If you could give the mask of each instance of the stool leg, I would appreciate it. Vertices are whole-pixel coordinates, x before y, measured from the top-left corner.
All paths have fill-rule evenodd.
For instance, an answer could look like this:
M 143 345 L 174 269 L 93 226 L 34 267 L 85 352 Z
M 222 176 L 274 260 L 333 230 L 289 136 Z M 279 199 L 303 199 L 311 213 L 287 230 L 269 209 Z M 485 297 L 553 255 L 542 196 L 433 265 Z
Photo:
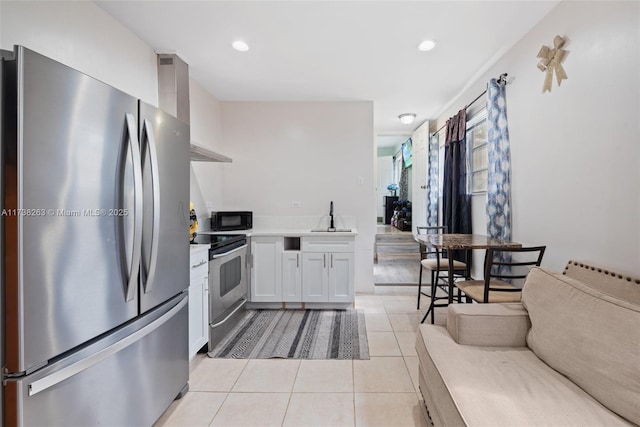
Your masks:
M 429 315 L 429 313 L 433 311 L 433 308 L 431 304 L 429 308 L 423 317 L 421 321 L 421 323 L 425 323 L 424 322 Z
M 420 308 L 421 289 L 422 274 L 423 270 L 422 263 L 420 266 L 419 278 L 418 289 L 417 306 L 417 310 L 421 309 Z
M 435 300 L 437 289 L 437 282 L 439 279 L 439 271 L 438 269 L 434 270 L 436 271 L 432 270 L 431 277 L 432 281 L 431 292 L 431 324 L 435 324 Z M 434 273 L 435 275 L 435 280 L 434 277 Z

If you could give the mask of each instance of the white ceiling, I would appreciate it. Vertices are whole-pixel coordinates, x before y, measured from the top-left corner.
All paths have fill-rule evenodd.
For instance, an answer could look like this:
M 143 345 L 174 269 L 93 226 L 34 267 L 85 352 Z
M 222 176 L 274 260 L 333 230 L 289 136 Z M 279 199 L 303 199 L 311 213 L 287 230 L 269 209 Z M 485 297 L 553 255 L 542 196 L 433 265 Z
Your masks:
M 97 4 L 159 52 L 175 51 L 189 64 L 191 76 L 220 101 L 313 101 L 370 100 L 374 102 L 375 135 L 407 135 L 425 120 L 436 118 L 453 98 L 521 38 L 555 5 L 557 1 L 246 1 L 130 1 L 97 1 Z M 417 51 L 418 42 L 428 38 L 436 40 L 438 46 L 431 52 Z M 396 117 L 405 111 L 418 114 L 412 125 L 402 125 Z M 233 50 L 230 42 L 240 38 L 249 44 L 250 50 L 244 53 Z

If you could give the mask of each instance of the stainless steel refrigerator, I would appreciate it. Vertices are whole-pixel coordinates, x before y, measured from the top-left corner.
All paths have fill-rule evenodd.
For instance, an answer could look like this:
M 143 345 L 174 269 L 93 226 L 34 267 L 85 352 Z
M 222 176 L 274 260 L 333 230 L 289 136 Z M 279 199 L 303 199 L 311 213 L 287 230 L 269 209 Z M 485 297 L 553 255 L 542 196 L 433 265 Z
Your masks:
M 84 74 L 18 45 L 12 54 L 3 51 L 2 72 L 2 225 L 2 306 L 3 426 L 140 426 L 151 425 L 178 395 L 186 391 L 188 376 L 187 290 L 189 277 L 189 126 L 160 110 Z

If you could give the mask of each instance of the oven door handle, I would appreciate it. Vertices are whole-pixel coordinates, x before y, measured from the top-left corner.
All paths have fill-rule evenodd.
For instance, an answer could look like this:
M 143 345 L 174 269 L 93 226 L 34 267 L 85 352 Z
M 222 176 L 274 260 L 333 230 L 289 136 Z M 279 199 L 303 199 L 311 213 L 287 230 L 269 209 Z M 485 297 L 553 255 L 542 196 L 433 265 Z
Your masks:
M 214 324 L 210 324 L 211 329 L 212 328 L 216 328 L 224 323 L 243 307 L 244 307 L 247 302 L 246 298 L 242 298 L 244 299 L 240 300 L 241 302 L 235 309 L 222 320 Z
M 228 252 L 213 255 L 212 259 L 217 259 L 228 256 L 234 253 L 242 250 L 247 248 L 248 246 L 249 245 L 245 244 Z

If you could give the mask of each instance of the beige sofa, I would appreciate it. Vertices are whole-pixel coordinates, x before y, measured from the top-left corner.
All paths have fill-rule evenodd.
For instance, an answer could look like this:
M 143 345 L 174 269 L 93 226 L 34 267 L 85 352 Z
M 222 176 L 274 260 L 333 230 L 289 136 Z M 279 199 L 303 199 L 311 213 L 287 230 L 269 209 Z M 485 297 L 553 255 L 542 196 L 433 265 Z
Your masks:
M 418 356 L 420 389 L 433 424 L 437 426 L 599 426 L 640 425 L 640 280 L 576 262 L 570 261 L 562 274 L 539 268 L 532 269 L 524 285 L 521 304 L 453 304 L 448 309 L 446 326 L 420 325 L 416 345 Z

